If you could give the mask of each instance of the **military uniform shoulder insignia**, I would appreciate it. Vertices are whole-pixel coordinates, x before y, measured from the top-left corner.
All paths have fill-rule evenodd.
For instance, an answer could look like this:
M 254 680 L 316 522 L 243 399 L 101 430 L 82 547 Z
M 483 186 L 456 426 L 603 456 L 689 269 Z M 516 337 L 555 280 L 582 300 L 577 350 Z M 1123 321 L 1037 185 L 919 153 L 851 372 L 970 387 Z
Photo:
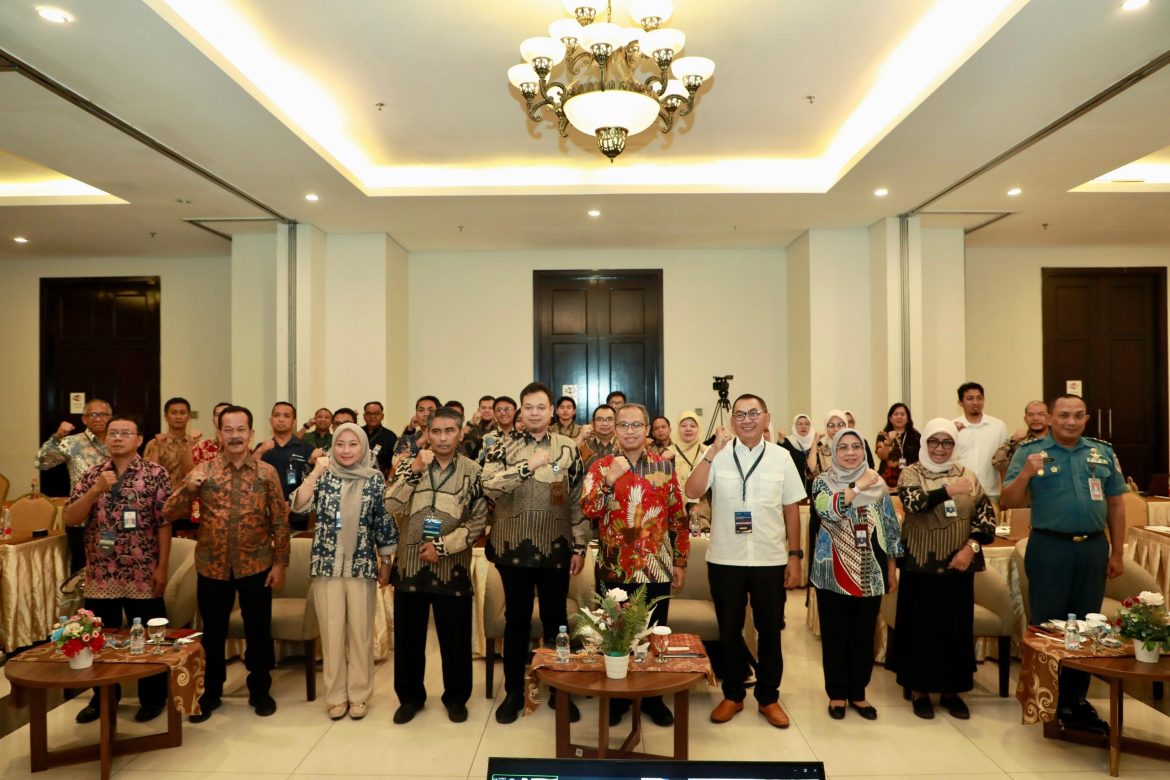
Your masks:
M 1102 445 L 1112 451 L 1112 444 L 1105 440 L 1098 438 L 1087 436 L 1082 436 L 1083 439 L 1090 444 L 1090 447 Z

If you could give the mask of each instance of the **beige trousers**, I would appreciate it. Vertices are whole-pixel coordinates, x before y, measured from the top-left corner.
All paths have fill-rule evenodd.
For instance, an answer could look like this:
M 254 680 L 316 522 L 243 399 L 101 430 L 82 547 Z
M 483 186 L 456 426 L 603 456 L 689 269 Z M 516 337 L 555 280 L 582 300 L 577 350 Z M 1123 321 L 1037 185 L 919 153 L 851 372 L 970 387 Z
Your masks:
M 373 579 L 341 577 L 315 577 L 312 590 L 320 630 L 323 659 L 323 672 L 326 703 L 331 707 L 339 704 L 368 702 L 372 696 L 374 664 L 373 633 L 377 584 Z

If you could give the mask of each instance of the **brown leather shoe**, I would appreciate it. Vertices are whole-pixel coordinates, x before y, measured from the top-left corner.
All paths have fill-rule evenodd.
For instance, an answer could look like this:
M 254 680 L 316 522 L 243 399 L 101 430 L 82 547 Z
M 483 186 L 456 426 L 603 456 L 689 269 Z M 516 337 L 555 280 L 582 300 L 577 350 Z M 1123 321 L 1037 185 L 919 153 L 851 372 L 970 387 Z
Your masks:
M 730 721 L 733 716 L 743 710 L 744 706 L 742 702 L 736 702 L 728 699 L 724 699 L 715 707 L 710 716 L 711 721 L 717 723 L 724 723 Z
M 788 728 L 790 724 L 790 720 L 785 712 L 777 702 L 759 707 L 759 711 L 772 726 L 779 728 Z

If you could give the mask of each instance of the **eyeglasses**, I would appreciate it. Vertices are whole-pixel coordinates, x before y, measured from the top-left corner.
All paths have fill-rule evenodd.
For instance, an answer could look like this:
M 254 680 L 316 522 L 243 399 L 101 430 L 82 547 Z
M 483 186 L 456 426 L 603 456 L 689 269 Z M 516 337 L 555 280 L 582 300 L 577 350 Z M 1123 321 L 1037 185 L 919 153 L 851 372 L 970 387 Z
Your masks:
M 841 422 L 830 422 L 826 424 L 826 429 L 829 430 L 841 428 L 845 428 L 847 423 Z
M 936 449 L 948 450 L 955 448 L 955 443 L 952 439 L 941 440 L 932 438 L 927 440 L 926 444 L 931 448 Z
M 734 412 L 731 416 L 735 421 L 740 422 L 746 419 L 758 420 L 762 413 L 761 409 L 752 409 L 745 412 L 741 411 Z
M 137 432 L 118 430 L 107 431 L 107 438 L 112 439 L 131 439 L 135 438 L 139 435 Z
M 84 414 L 84 417 L 91 419 L 99 419 L 105 417 L 111 417 L 113 413 L 109 412 L 90 412 Z
M 616 427 L 619 429 L 624 431 L 639 430 L 645 427 L 645 423 L 637 421 L 626 421 L 624 422 L 617 423 Z
M 612 416 L 598 416 L 594 418 L 594 423 L 612 423 L 616 419 Z
M 836 446 L 836 452 L 840 453 L 844 452 L 859 451 L 864 451 L 864 446 L 859 443 L 844 443 Z
M 494 407 L 494 412 L 503 413 L 515 411 L 515 407 L 507 405 L 501 405 Z

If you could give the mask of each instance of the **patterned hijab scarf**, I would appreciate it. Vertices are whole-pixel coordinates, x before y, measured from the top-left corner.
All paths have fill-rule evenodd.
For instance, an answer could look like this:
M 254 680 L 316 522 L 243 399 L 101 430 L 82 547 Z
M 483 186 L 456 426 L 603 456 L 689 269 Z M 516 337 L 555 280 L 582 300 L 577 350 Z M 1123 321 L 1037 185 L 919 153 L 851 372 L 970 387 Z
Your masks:
M 866 472 L 868 467 L 864 454 L 857 466 L 849 470 L 841 464 L 836 449 L 845 437 L 852 437 L 864 448 L 864 441 L 860 433 L 853 429 L 847 428 L 840 431 L 834 436 L 831 444 L 832 460 L 832 467 L 821 475 L 833 493 L 841 492 L 847 488 L 849 484 L 858 481 Z M 852 502 L 853 506 L 857 507 L 879 502 L 888 495 L 888 486 L 880 478 L 876 483 L 859 492 Z
M 342 433 L 350 432 L 356 435 L 360 450 L 357 460 L 351 466 L 343 466 L 333 457 L 329 458 L 328 471 L 342 482 L 340 501 L 341 529 L 339 536 L 338 552 L 347 559 L 351 558 L 357 543 L 357 532 L 361 514 L 362 496 L 367 481 L 380 472 L 366 464 L 370 450 L 367 436 L 364 430 L 353 422 L 340 425 L 334 432 L 332 445 L 335 449 Z

